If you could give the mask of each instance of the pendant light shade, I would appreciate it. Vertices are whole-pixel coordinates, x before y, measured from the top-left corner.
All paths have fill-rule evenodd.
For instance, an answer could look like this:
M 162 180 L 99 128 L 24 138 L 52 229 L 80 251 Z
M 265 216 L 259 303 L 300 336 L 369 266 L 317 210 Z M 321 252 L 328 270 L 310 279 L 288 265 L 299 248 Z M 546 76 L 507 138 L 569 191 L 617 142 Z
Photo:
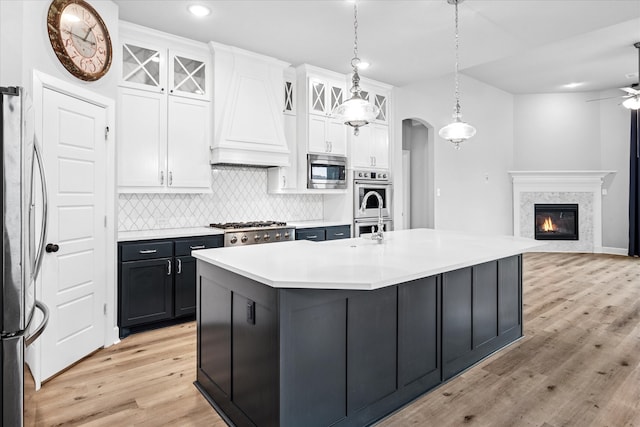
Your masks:
M 459 64 L 459 43 L 458 20 L 458 4 L 464 0 L 447 0 L 447 3 L 455 5 L 455 67 L 454 71 L 455 83 L 455 104 L 453 117 L 454 121 L 439 130 L 439 136 L 455 145 L 455 149 L 459 149 L 461 143 L 472 137 L 476 134 L 476 129 L 471 125 L 462 121 L 459 91 L 459 78 L 458 74 Z
M 351 61 L 351 65 L 353 70 L 351 93 L 351 98 L 339 105 L 333 112 L 334 116 L 345 124 L 354 128 L 354 135 L 359 135 L 359 128 L 373 122 L 379 114 L 379 108 L 368 101 L 362 98 L 359 84 L 360 80 L 358 69 L 361 61 L 358 55 L 358 40 L 357 31 L 358 27 L 357 12 L 357 0 L 354 4 L 354 56 Z

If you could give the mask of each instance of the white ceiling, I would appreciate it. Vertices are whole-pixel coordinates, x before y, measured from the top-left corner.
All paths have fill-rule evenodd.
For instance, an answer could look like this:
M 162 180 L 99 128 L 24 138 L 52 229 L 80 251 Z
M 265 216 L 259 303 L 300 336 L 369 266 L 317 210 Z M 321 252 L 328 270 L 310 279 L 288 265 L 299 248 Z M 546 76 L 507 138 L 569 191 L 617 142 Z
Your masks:
M 459 5 L 460 26 L 460 71 L 465 74 L 511 93 L 538 93 L 572 91 L 596 91 L 626 86 L 638 82 L 638 52 L 632 43 L 640 41 L 640 0 L 467 0 Z M 121 19 L 203 42 L 211 40 L 275 57 L 295 65 L 307 63 L 344 73 L 349 72 L 353 45 L 353 0 L 237 0 L 223 1 L 181 0 L 114 0 L 119 6 Z M 361 75 L 398 86 L 451 73 L 454 67 L 454 7 L 443 0 L 359 0 L 358 7 L 360 57 L 373 65 Z M 206 4 L 213 12 L 205 18 L 196 18 L 187 11 L 187 6 L 194 3 Z M 561 86 L 571 82 L 585 82 L 578 89 L 566 89 Z

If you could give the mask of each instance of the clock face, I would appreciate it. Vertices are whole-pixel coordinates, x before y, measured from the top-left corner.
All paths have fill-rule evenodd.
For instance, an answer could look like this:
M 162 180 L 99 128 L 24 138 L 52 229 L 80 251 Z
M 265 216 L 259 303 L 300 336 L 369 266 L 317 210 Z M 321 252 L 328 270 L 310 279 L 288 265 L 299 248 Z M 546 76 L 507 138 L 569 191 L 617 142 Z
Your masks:
M 82 0 L 54 0 L 49 8 L 48 19 L 48 28 L 50 40 L 54 51 L 65 68 L 77 77 L 86 80 L 97 80 L 107 72 L 110 66 L 112 53 L 110 37 L 105 24 L 96 11 L 89 4 Z

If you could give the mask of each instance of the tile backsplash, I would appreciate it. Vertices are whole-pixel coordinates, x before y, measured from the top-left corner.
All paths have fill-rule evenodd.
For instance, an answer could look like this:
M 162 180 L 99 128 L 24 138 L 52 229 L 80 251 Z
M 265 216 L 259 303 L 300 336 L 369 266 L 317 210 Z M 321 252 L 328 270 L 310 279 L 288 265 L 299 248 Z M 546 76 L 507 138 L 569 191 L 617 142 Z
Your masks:
M 290 221 L 321 220 L 323 216 L 323 200 L 321 195 L 275 194 L 267 194 L 267 169 L 262 168 L 215 166 L 212 170 L 213 194 L 119 194 L 118 231 L 128 231 L 171 228 L 198 227 L 214 222 L 269 220 Z

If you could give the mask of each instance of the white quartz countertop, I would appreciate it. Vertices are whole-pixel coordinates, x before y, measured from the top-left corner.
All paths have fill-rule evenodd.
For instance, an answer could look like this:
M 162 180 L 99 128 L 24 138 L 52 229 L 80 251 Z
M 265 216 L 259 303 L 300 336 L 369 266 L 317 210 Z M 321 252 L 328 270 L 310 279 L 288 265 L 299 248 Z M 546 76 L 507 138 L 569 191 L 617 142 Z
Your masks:
M 372 290 L 473 265 L 522 253 L 542 244 L 534 239 L 509 236 L 493 236 L 427 229 L 415 229 L 386 232 L 381 245 L 365 237 L 319 242 L 302 240 L 260 245 L 199 250 L 192 253 L 196 258 L 275 288 L 337 289 L 354 290 Z
M 134 231 L 120 231 L 118 234 L 118 242 L 158 239 L 187 237 L 196 236 L 206 236 L 224 234 L 224 230 L 203 226 L 201 227 L 180 228 Z

